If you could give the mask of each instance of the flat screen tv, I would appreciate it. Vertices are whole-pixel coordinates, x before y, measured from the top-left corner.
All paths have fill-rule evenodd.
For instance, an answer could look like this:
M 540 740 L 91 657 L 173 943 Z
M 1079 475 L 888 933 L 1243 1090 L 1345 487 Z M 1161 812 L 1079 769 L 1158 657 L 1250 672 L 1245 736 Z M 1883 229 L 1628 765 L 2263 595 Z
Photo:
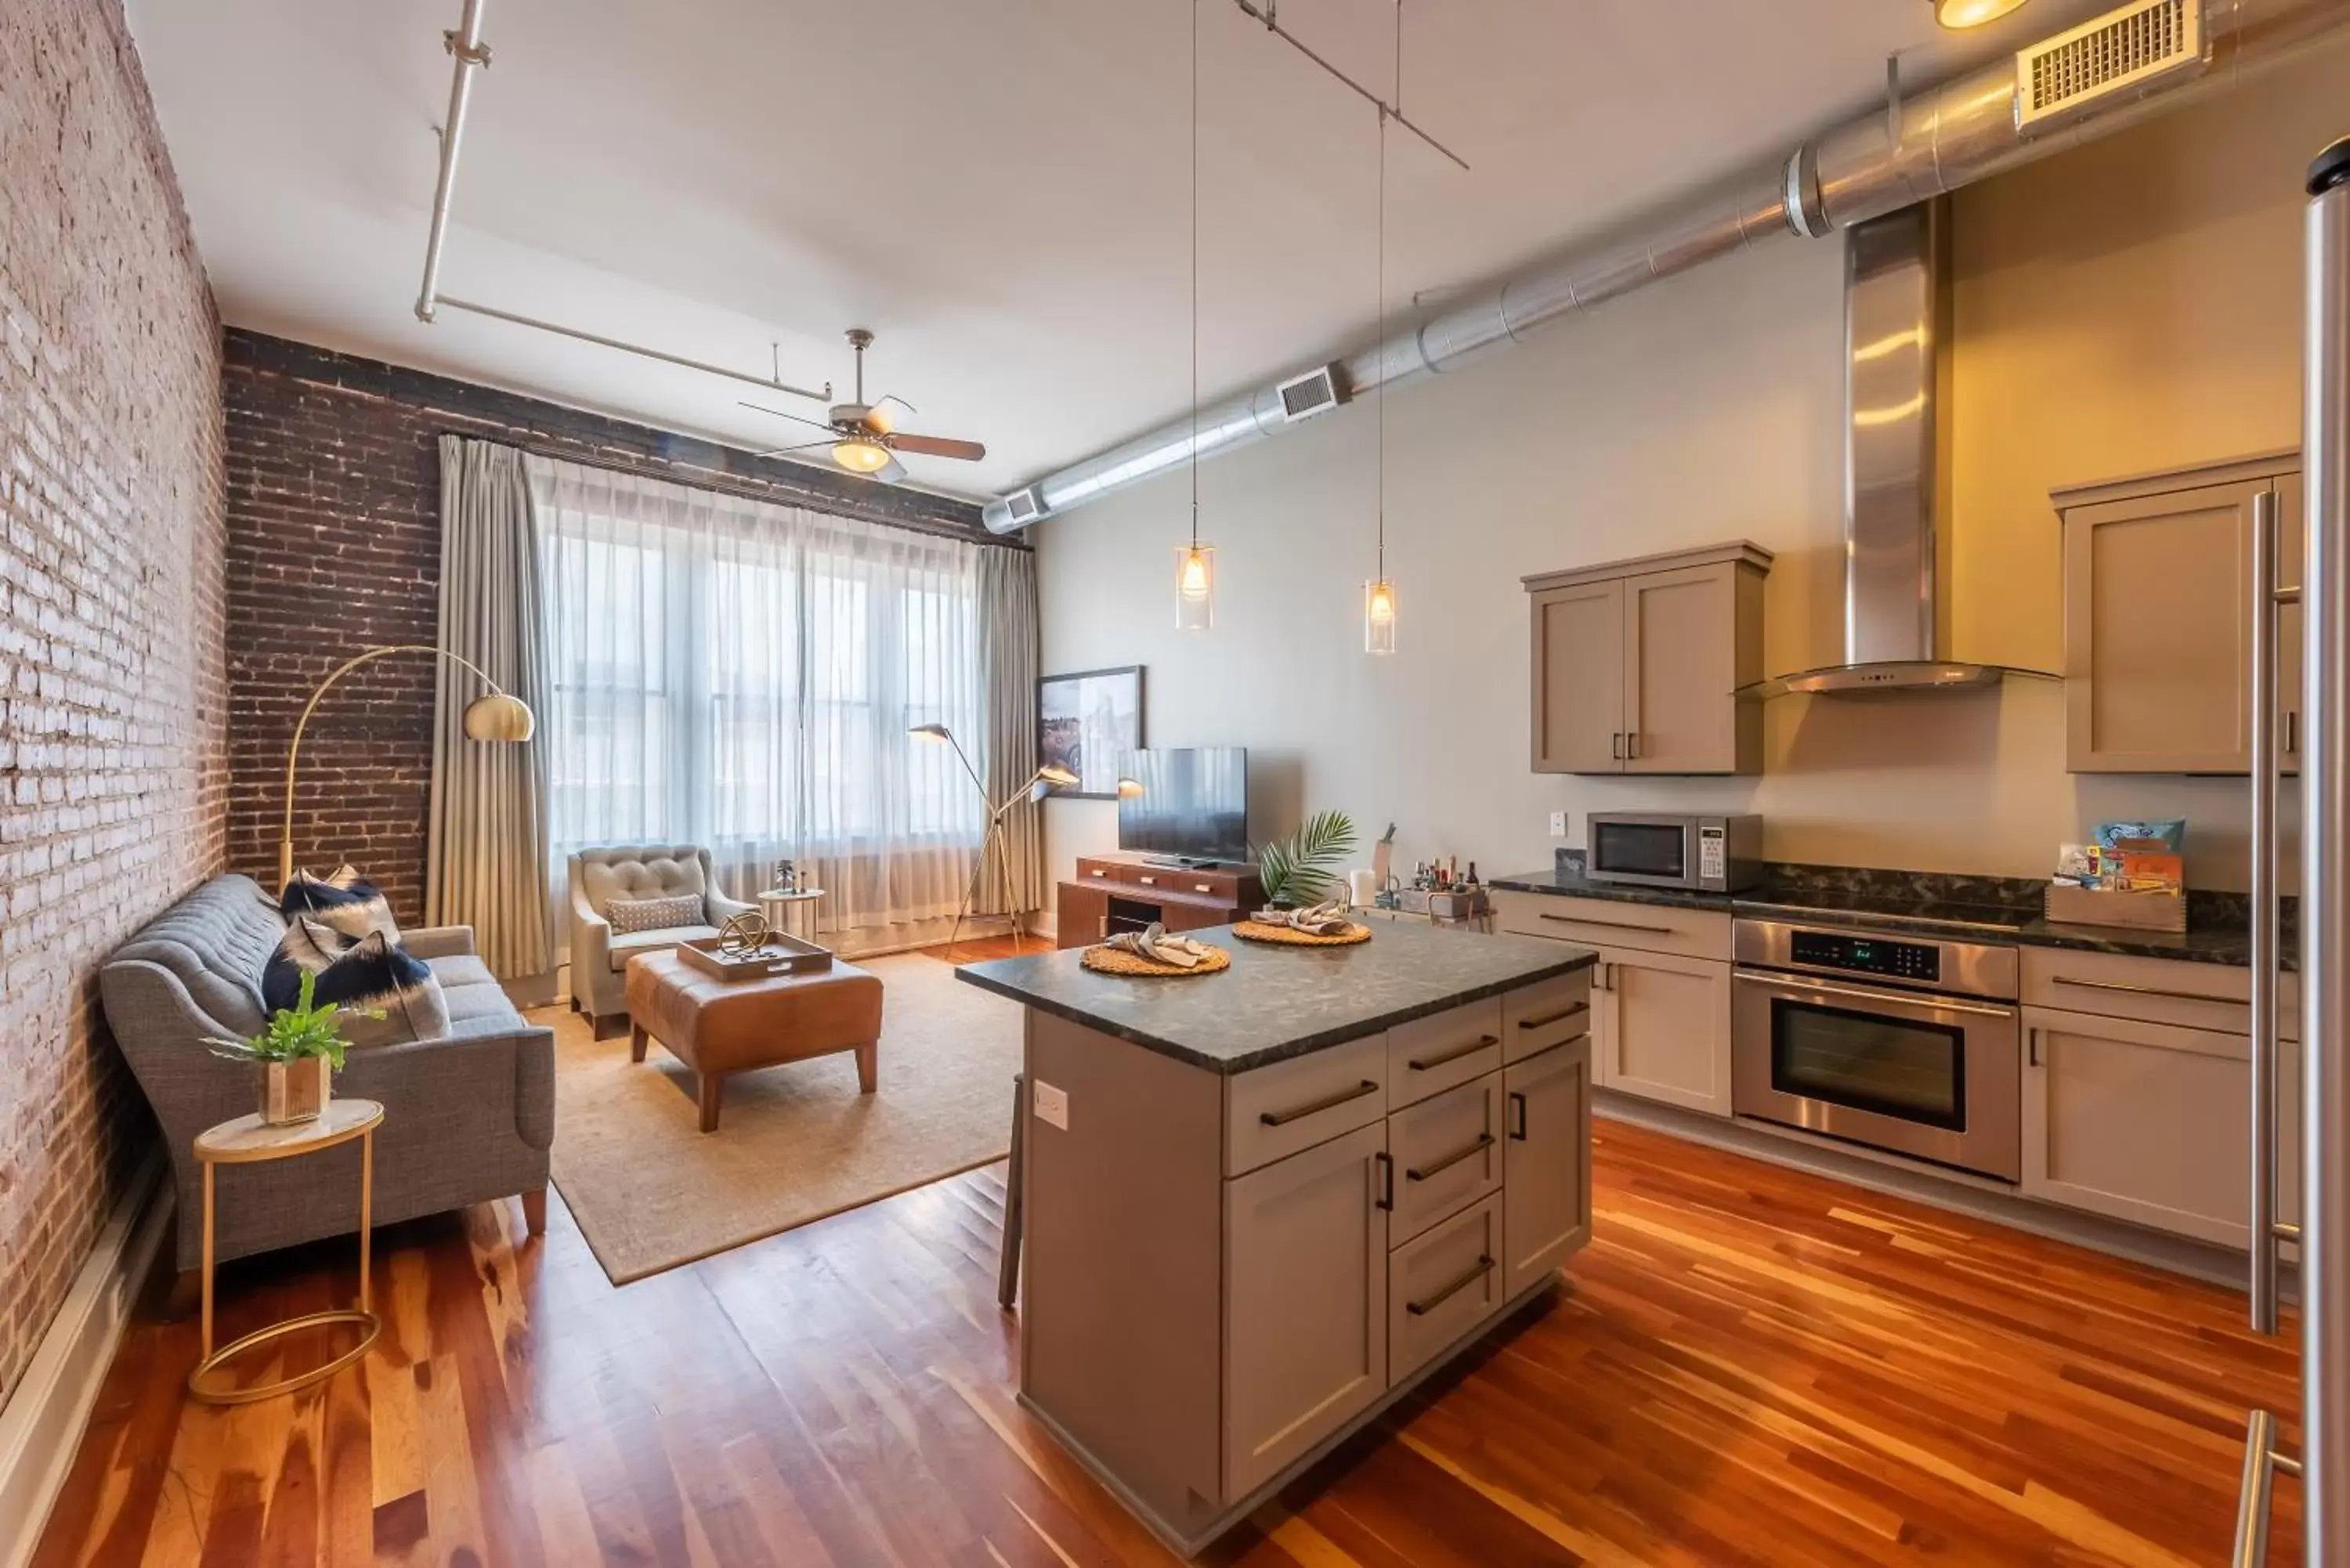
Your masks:
M 1119 841 L 1121 849 L 1180 860 L 1243 862 L 1248 858 L 1246 749 L 1232 747 L 1138 751 L 1128 754 L 1128 774 L 1142 785 L 1141 794 L 1119 799 Z

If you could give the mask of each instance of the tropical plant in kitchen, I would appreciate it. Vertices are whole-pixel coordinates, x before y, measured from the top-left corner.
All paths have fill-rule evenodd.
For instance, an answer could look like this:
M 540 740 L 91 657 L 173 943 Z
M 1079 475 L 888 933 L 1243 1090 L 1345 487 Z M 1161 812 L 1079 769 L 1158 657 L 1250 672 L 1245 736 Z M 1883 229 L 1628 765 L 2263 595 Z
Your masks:
M 1255 853 L 1268 904 L 1307 908 L 1332 896 L 1338 887 L 1338 869 L 1357 845 L 1357 827 L 1344 812 L 1326 810 L 1311 815 L 1291 837 L 1267 843 Z
M 259 1116 L 271 1125 L 312 1120 L 323 1113 L 328 1097 L 331 1072 L 343 1066 L 348 1043 L 342 1038 L 339 1004 L 315 1005 L 315 975 L 304 972 L 296 1006 L 276 1011 L 261 1033 L 246 1039 L 208 1038 L 203 1043 L 216 1054 L 226 1059 L 254 1063 L 262 1066 Z M 364 1017 L 381 1018 L 380 1010 L 353 1009 Z

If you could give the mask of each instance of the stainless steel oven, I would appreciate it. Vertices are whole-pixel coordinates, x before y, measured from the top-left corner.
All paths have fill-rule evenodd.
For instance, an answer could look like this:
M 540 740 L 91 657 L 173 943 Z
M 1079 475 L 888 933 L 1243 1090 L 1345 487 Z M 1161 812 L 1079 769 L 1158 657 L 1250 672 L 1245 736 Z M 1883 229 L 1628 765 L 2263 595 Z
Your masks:
M 1944 940 L 1742 918 L 1733 922 L 1732 1100 L 1735 1114 L 1779 1123 L 2010 1181 L 2021 1179 L 2022 1064 L 2017 954 L 2012 946 Z
M 1737 892 L 1759 885 L 1762 879 L 1759 815 L 1712 815 L 1594 811 L 1587 817 L 1586 875 L 1592 880 L 1719 892 Z

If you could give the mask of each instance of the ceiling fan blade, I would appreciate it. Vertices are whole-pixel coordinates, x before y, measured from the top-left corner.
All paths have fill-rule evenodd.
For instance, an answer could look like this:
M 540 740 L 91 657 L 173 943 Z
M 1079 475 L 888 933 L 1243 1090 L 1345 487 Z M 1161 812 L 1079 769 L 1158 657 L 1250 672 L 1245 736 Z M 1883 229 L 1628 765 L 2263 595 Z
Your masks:
M 767 458 L 833 445 L 836 441 L 828 439 L 800 443 L 757 452 L 754 455 L 760 458 Z
M 888 464 L 868 477 L 885 483 L 897 483 L 902 482 L 910 476 L 905 467 L 893 457 Z
M 773 416 L 801 423 L 816 429 L 829 430 L 829 426 L 820 421 L 812 421 L 800 416 L 745 400 L 739 401 L 739 406 Z
M 967 461 L 979 461 L 986 456 L 986 447 L 979 442 L 906 433 L 892 433 L 889 439 L 892 449 L 920 454 Z

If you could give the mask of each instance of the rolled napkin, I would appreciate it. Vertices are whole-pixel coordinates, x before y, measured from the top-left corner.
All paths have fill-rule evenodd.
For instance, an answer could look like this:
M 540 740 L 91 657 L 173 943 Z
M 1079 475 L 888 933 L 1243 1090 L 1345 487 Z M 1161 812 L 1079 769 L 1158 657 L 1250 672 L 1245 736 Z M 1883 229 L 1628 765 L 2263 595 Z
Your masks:
M 1212 950 L 1206 945 L 1182 937 L 1169 935 L 1161 923 L 1154 922 L 1140 931 L 1125 931 L 1110 938 L 1102 945 L 1118 950 L 1131 952 L 1153 961 L 1181 969 L 1191 969 L 1206 961 Z
M 1344 901 L 1332 899 L 1308 909 L 1291 910 L 1270 909 L 1256 911 L 1250 919 L 1256 923 L 1290 928 L 1307 934 L 1325 936 L 1343 935 L 1352 929 L 1352 922 L 1347 918 Z

